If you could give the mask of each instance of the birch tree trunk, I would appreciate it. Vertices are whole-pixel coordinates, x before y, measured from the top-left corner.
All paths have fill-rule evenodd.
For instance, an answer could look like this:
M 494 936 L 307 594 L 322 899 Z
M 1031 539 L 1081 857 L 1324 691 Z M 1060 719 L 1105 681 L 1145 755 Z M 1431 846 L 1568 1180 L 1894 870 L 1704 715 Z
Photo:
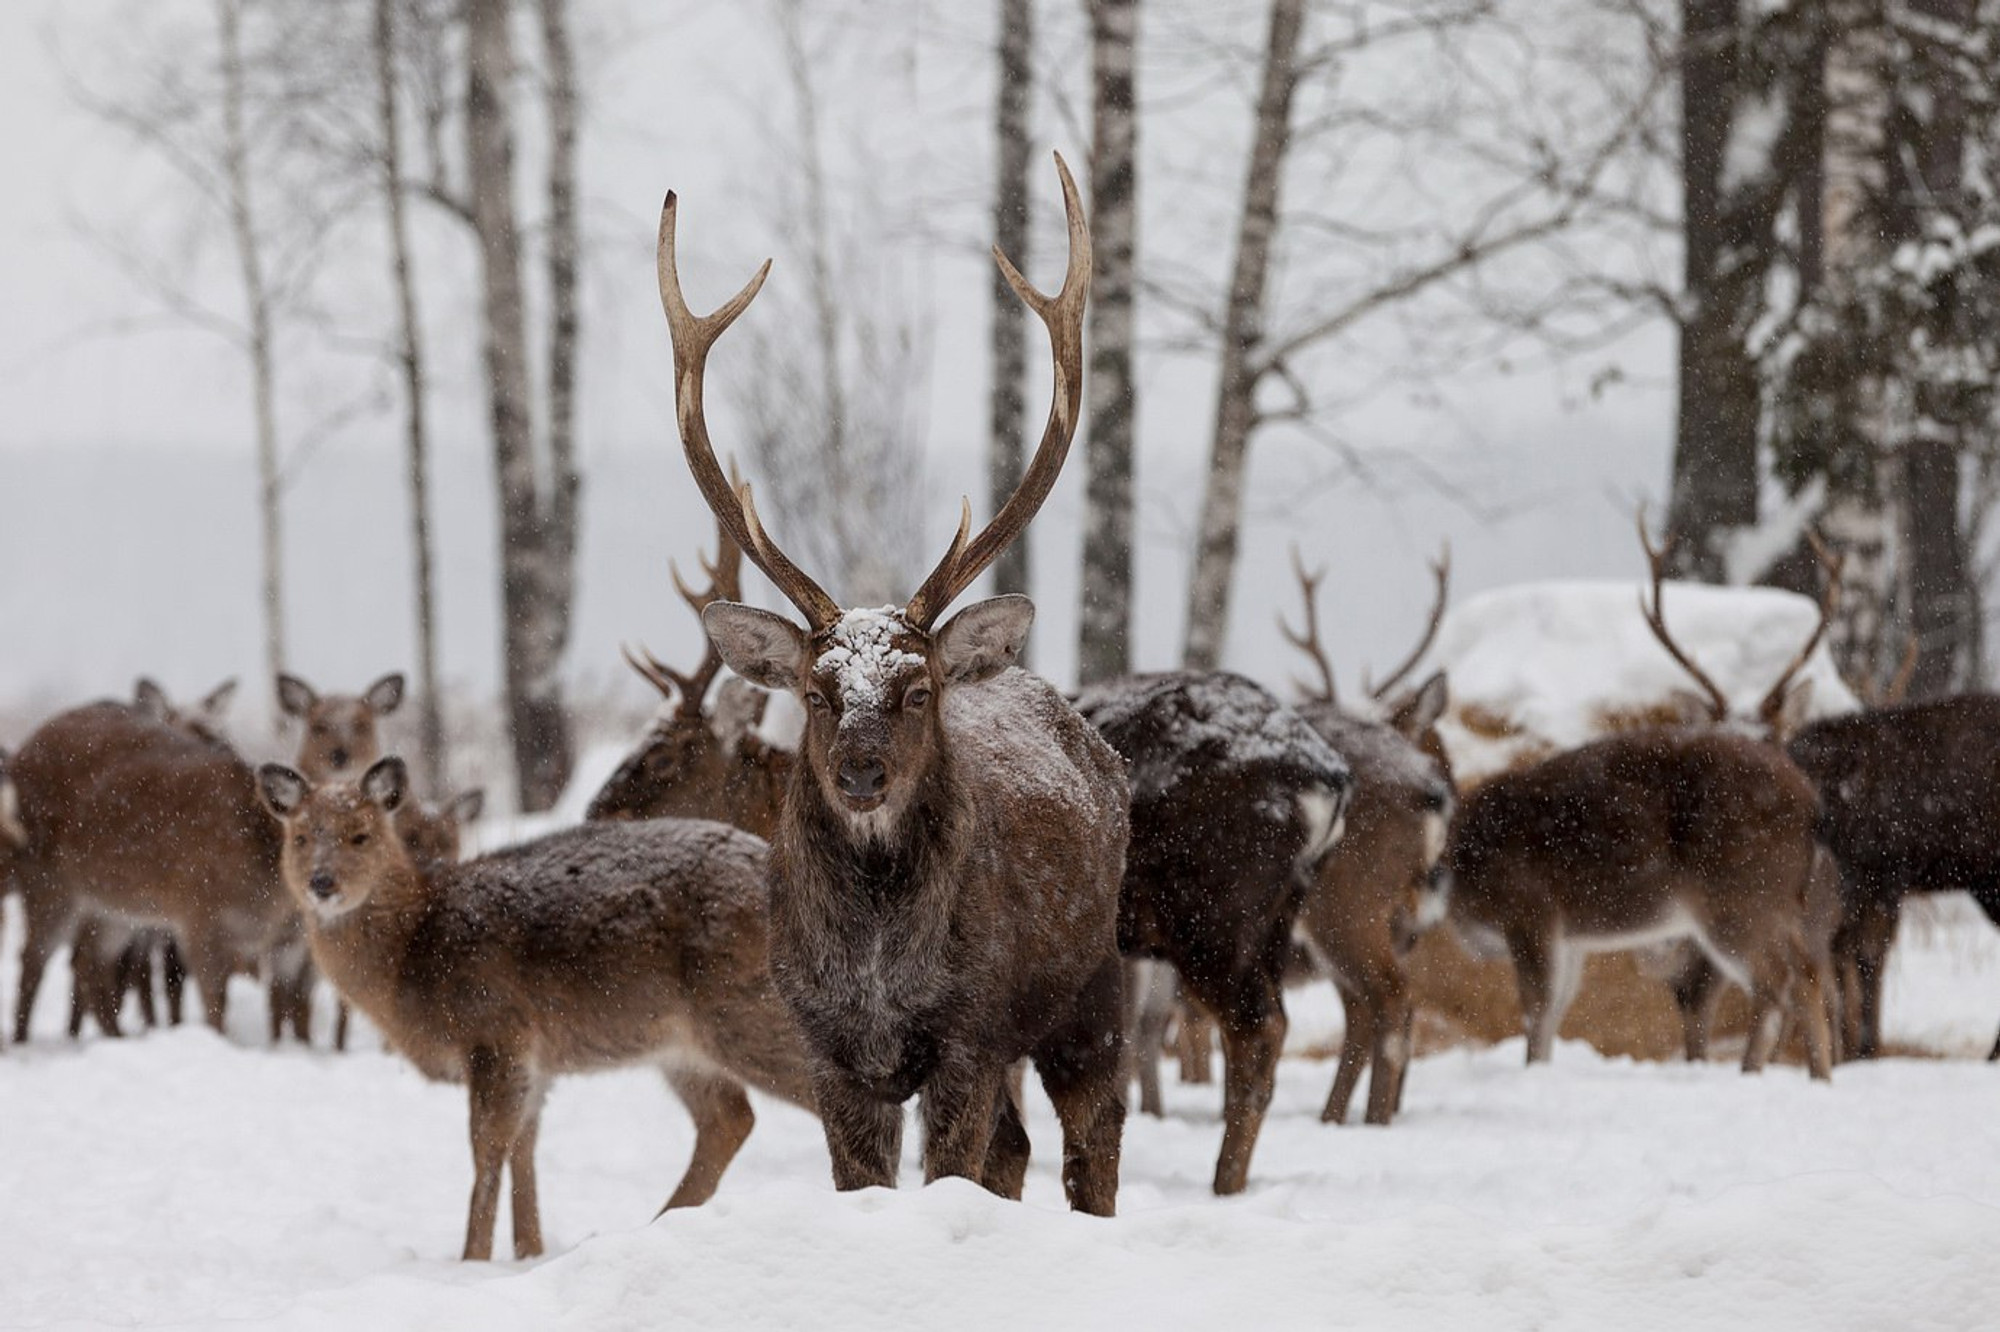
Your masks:
M 1189 596 L 1184 661 L 1189 670 L 1218 669 L 1227 633 L 1231 587 L 1239 540 L 1248 441 L 1257 423 L 1256 389 L 1266 369 L 1257 359 L 1264 328 L 1267 286 L 1285 156 L 1291 139 L 1291 107 L 1298 80 L 1298 53 L 1306 0 L 1273 0 L 1251 152 L 1224 319 L 1219 384 L 1210 465 L 1199 522 L 1196 555 Z
M 568 0 L 539 0 L 546 67 L 545 102 L 549 136 L 547 248 L 550 312 L 547 376 L 547 400 L 549 487 L 544 537 L 550 548 L 548 596 L 560 617 L 559 639 L 567 644 L 574 598 L 580 474 L 576 454 L 577 379 L 580 320 L 578 292 L 581 249 L 577 195 L 577 148 L 580 116 L 578 84 L 568 26 Z
M 1079 676 L 1085 684 L 1122 675 L 1131 670 L 1129 642 L 1133 593 L 1135 382 L 1133 359 L 1137 186 L 1135 79 L 1139 0 L 1091 0 L 1093 107 L 1090 179 L 1094 256 L 1089 324 L 1088 431 L 1085 444 L 1086 502 L 1079 651 Z
M 527 811 L 546 810 L 558 799 L 570 765 L 570 744 L 561 693 L 560 660 L 568 633 L 567 572 L 559 568 L 562 544 L 552 539 L 533 447 L 522 256 L 513 180 L 514 136 L 508 86 L 514 67 L 508 0 L 468 0 L 464 12 L 467 37 L 466 125 L 469 202 L 480 251 L 483 294 L 483 344 L 500 511 L 503 643 L 506 687 L 520 806 Z
M 405 384 L 406 480 L 409 494 L 415 589 L 420 767 L 429 790 L 440 795 L 446 780 L 446 751 L 437 663 L 434 559 L 430 523 L 428 444 L 426 421 L 426 376 L 403 192 L 403 165 L 396 65 L 395 0 L 376 0 L 373 35 L 384 197 L 391 244 L 391 275 L 398 317 L 397 358 Z
M 994 200 L 994 232 L 997 245 L 1025 272 L 1030 244 L 1029 193 L 1033 32 L 1033 0 L 1001 0 L 995 123 L 997 170 Z M 1025 466 L 1027 320 L 1031 318 L 995 266 L 990 285 L 991 318 L 990 331 L 991 373 L 989 452 L 989 509 L 997 509 L 1019 483 Z M 1014 542 L 994 564 L 995 591 L 1002 593 L 1030 592 L 1030 543 L 1025 539 Z
M 282 483 L 279 472 L 272 306 L 256 226 L 245 119 L 246 99 L 241 0 L 217 0 L 223 94 L 223 163 L 228 215 L 245 299 L 247 319 L 247 349 L 252 375 L 256 467 L 258 476 L 265 682 L 272 688 L 286 665 L 283 604 Z

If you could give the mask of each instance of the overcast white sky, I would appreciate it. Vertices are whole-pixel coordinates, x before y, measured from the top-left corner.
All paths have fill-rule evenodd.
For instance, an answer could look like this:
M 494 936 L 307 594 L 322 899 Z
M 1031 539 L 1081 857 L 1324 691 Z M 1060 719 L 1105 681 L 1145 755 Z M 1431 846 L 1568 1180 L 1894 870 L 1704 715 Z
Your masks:
M 58 702 L 125 687 L 145 670 L 185 693 L 257 667 L 252 489 L 245 368 L 214 335 L 172 327 L 108 336 L 102 326 L 156 309 L 86 230 L 144 242 L 173 233 L 185 211 L 145 156 L 76 109 L 50 51 L 88 66 L 105 36 L 129 36 L 133 0 L 20 0 L 0 7 L 0 82 L 13 129 L 0 139 L 0 290 L 0 625 L 0 700 Z M 669 185 L 681 191 L 685 278 L 695 305 L 713 304 L 774 253 L 773 290 L 804 267 L 763 221 L 786 112 L 761 4 L 578 0 L 591 76 L 584 167 L 592 254 L 583 377 L 586 504 L 580 618 L 569 661 L 579 683 L 626 688 L 616 644 L 641 637 L 670 659 L 696 653 L 696 625 L 673 599 L 664 564 L 708 539 L 708 523 L 678 458 L 650 251 L 659 198 Z M 1630 502 L 1663 489 L 1671 427 L 1667 338 L 1657 329 L 1618 348 L 1617 360 L 1637 383 L 1598 402 L 1581 389 L 1604 361 L 1453 384 L 1441 404 L 1391 394 L 1340 423 L 1370 449 L 1408 448 L 1462 482 L 1484 514 L 1426 491 L 1391 464 L 1378 483 L 1330 482 L 1324 453 L 1273 435 L 1259 441 L 1229 662 L 1277 686 L 1294 672 L 1272 618 L 1292 605 L 1287 543 L 1336 568 L 1324 594 L 1329 638 L 1347 675 L 1400 654 L 1422 620 L 1431 554 L 1452 540 L 1460 594 L 1533 577 L 1633 574 Z M 963 490 L 979 505 L 985 398 L 988 5 L 930 4 L 912 41 L 837 30 L 827 35 L 828 112 L 843 153 L 860 141 L 882 162 L 883 232 L 932 328 L 929 445 L 932 538 L 941 545 Z M 396 418 L 376 414 L 331 437 L 296 465 L 288 505 L 292 656 L 308 677 L 349 688 L 410 659 L 403 500 L 396 486 Z M 474 386 L 477 340 L 465 247 L 434 221 L 427 242 L 442 260 L 425 305 L 439 371 L 445 664 L 451 679 L 490 689 L 498 674 L 491 494 Z M 1143 124 L 1142 254 L 1211 254 L 1217 283 L 1249 124 L 1242 78 L 1172 78 L 1194 6 L 1156 6 L 1150 95 L 1166 101 Z M 1144 363 L 1140 664 L 1172 665 L 1215 380 L 1207 361 L 1153 356 Z M 1072 467 L 1036 528 L 1039 665 L 1060 679 L 1071 671 L 1080 467 Z M 1038 129 L 1080 169 L 1088 154 L 1075 120 L 1085 95 L 1073 4 L 1046 4 Z M 319 351 L 286 384 L 285 425 L 301 431 L 371 370 Z M 1050 168 L 1038 167 L 1036 278 L 1053 284 L 1060 219 Z M 351 262 L 352 310 L 370 310 L 381 275 L 365 254 Z M 228 306 L 226 270 L 202 273 L 204 296 Z M 749 375 L 726 341 L 716 355 L 716 377 Z M 154 0 L 159 9 L 204 18 L 205 0 Z M 728 446 L 727 395 L 714 393 L 716 436 Z M 836 207 L 853 209 L 852 180 L 835 175 Z M 1258 6 L 1231 0 L 1211 12 L 1253 18 Z M 1039 423 L 1047 389 L 1038 380 L 1030 410 Z

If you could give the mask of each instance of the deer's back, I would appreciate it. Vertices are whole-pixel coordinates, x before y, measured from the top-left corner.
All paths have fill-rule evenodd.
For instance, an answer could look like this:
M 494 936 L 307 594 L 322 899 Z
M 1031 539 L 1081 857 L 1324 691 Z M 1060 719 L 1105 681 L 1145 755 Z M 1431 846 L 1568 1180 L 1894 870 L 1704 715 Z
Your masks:
M 1625 733 L 1555 756 L 1532 768 L 1492 779 L 1466 799 L 1450 834 L 1454 911 L 1490 916 L 1526 906 L 1568 919 L 1580 927 L 1608 931 L 1643 928 L 1650 924 L 1659 889 L 1688 885 L 1733 886 L 1738 895 L 1777 891 L 1796 896 L 1803 891 L 1818 803 L 1805 775 L 1773 746 L 1708 728 L 1671 728 Z
M 550 1072 L 587 1070 L 679 1048 L 743 1070 L 752 1082 L 790 1096 L 803 1084 L 794 1039 L 785 1027 L 769 984 L 763 842 L 739 830 L 712 821 L 666 820 L 584 825 L 438 871 L 384 993 L 352 996 L 380 1017 L 392 1041 L 438 1077 L 458 1074 L 466 1051 L 480 1045 L 524 1051 Z
M 1823 807 L 1822 833 L 1842 862 L 1870 873 L 1925 888 L 1988 890 L 2000 885 L 2000 696 L 1972 695 L 1893 707 L 1817 722 L 1801 730 L 1789 750 L 1818 787 Z

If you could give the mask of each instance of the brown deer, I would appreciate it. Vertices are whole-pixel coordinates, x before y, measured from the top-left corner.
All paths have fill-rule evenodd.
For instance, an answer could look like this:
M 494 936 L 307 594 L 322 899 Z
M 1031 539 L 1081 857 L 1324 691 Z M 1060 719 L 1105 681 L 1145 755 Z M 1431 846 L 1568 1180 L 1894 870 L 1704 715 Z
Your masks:
M 166 926 L 178 937 L 201 993 L 206 1021 L 221 1030 L 230 972 L 267 956 L 294 915 L 277 877 L 276 833 L 262 814 L 253 772 L 229 749 L 156 723 L 125 704 L 103 702 L 70 710 L 46 722 L 23 745 L 13 767 L 29 843 L 14 867 L 26 918 L 15 1026 L 17 1040 L 25 1039 L 36 994 L 49 956 L 68 939 L 78 913 L 89 908 L 127 923 Z
M 282 712 L 299 720 L 303 728 L 294 766 L 316 784 L 353 778 L 382 756 L 380 722 L 400 706 L 406 685 L 402 673 L 390 673 L 376 680 L 360 695 L 319 695 L 306 681 L 285 672 L 276 677 L 276 691 Z M 302 934 L 286 941 L 272 957 L 268 989 L 271 1041 L 278 1043 L 288 1028 L 298 1042 L 310 1044 L 312 995 L 317 981 Z M 345 1051 L 351 1017 L 345 998 L 336 999 L 334 1049 Z
M 1690 724 L 1721 726 L 1772 745 L 1782 747 L 1804 720 L 1812 698 L 1812 680 L 1798 678 L 1834 622 L 1841 594 L 1844 560 L 1808 531 L 1806 543 L 1823 576 L 1819 615 L 1806 641 L 1748 716 L 1737 716 L 1725 692 L 1671 634 L 1663 612 L 1668 550 L 1652 542 L 1641 510 L 1637 532 L 1648 566 L 1651 601 L 1642 596 L 1640 609 L 1659 644 L 1697 685 L 1697 692 L 1681 694 L 1677 707 Z M 1837 1059 L 1845 1042 L 1841 1014 L 1858 1002 L 1853 986 L 1834 964 L 1835 938 L 1843 913 L 1838 871 L 1822 850 L 1816 855 L 1802 914 L 1804 937 L 1814 970 L 1820 977 L 1822 998 L 1831 1018 L 1830 1048 Z M 1706 1058 L 1715 1006 L 1725 974 L 1700 950 L 1684 943 L 1671 951 L 1664 971 L 1682 1017 L 1686 1057 L 1692 1062 Z M 1745 1054 L 1760 1064 L 1768 1053 L 1768 1035 L 1753 1030 L 1752 1048 L 1764 1041 L 1766 1048 Z
M 1055 385 L 1048 424 L 1020 486 L 971 540 L 969 502 L 949 550 L 904 607 L 846 611 L 776 546 L 761 523 L 748 485 L 732 490 L 714 453 L 703 413 L 703 373 L 711 346 L 757 295 L 769 264 L 716 313 L 698 319 L 685 304 L 675 263 L 675 195 L 665 200 L 659 242 L 660 291 L 673 342 L 679 427 L 689 467 L 708 504 L 731 538 L 801 613 L 806 624 L 731 601 L 708 605 L 702 620 L 723 661 L 750 683 L 795 694 L 806 706 L 806 725 L 772 842 L 772 969 L 808 1046 L 836 1187 L 894 1186 L 906 1100 L 921 1095 L 926 1180 L 959 1175 L 1018 1199 L 1030 1150 L 1007 1070 L 1023 1057 L 1033 1060 L 1063 1127 L 1063 1181 L 1072 1208 L 1105 1216 L 1114 1212 L 1124 1111 L 1119 1094 L 1122 990 L 1116 928 L 1127 824 L 1124 765 L 1050 684 L 1013 667 L 1033 618 L 1033 603 L 1019 595 L 976 602 L 940 626 L 938 616 L 1022 533 L 1058 478 L 1081 402 L 1081 325 L 1090 272 L 1090 240 L 1074 181 L 1058 156 L 1070 241 L 1069 267 L 1056 297 L 1041 295 L 995 250 L 1006 281 L 1048 327 Z
M 1647 538 L 1642 517 L 1639 530 L 1652 568 L 1652 596 L 1640 606 L 1660 643 L 1702 690 L 1689 709 L 1713 724 L 1637 729 L 1602 739 L 1492 780 L 1468 797 L 1453 824 L 1446 863 L 1453 877 L 1451 918 L 1461 940 L 1475 953 L 1505 952 L 1514 960 L 1527 1030 L 1529 1063 L 1547 1061 L 1563 1015 L 1576 994 L 1585 954 L 1688 941 L 1717 971 L 1751 992 L 1753 1019 L 1743 1069 L 1761 1069 L 1788 1010 L 1802 1021 L 1812 1076 L 1830 1077 L 1827 969 L 1808 935 L 1817 859 L 1818 798 L 1806 776 L 1774 742 L 1807 706 L 1811 681 L 1797 679 L 1831 619 L 1830 600 L 1812 637 L 1759 703 L 1755 727 L 1732 725 L 1729 698 L 1674 640 L 1663 614 L 1664 554 Z
M 304 725 L 296 766 L 316 783 L 343 778 L 363 771 L 380 756 L 379 721 L 400 707 L 404 691 L 404 678 L 400 672 L 382 676 L 359 696 L 333 695 L 322 697 L 300 677 L 281 673 L 275 682 L 281 711 Z
M 474 1172 L 463 1258 L 491 1258 L 503 1168 L 510 1179 L 515 1257 L 543 1253 L 534 1162 L 540 1114 L 550 1084 L 560 1076 L 642 1064 L 658 1066 L 697 1122 L 694 1156 L 666 1208 L 706 1202 L 755 1122 L 745 1085 L 811 1107 L 805 1054 L 770 981 L 763 842 L 728 826 L 690 819 L 584 825 L 455 865 L 424 865 L 411 857 L 396 816 L 408 793 L 404 763 L 391 756 L 374 763 L 358 782 L 319 786 L 284 765 L 267 764 L 258 772 L 263 799 L 282 825 L 284 881 L 300 910 L 316 963 L 427 1078 L 467 1085 Z
M 1219 1023 L 1224 1056 L 1224 1134 L 1212 1186 L 1219 1195 L 1241 1192 L 1270 1099 L 1287 1024 L 1281 993 L 1296 919 L 1311 878 L 1340 836 L 1352 778 L 1344 761 L 1307 723 L 1258 684 L 1230 673 L 1173 672 L 1104 682 L 1081 691 L 1076 706 L 1132 767 L 1131 835 L 1119 911 L 1118 943 L 1125 956 L 1169 962 L 1192 998 Z
M 1442 671 L 1398 694 L 1435 639 L 1449 599 L 1449 550 L 1432 567 L 1437 591 L 1419 644 L 1381 685 L 1366 690 L 1356 712 L 1342 707 L 1320 629 L 1316 595 L 1325 570 L 1309 574 L 1294 548 L 1294 567 L 1304 600 L 1303 628 L 1296 631 L 1280 620 L 1281 633 L 1313 662 L 1320 687 L 1299 686 L 1308 697 L 1296 709 L 1350 763 L 1356 786 L 1341 846 L 1323 861 L 1300 911 L 1297 930 L 1318 970 L 1331 975 L 1342 999 L 1346 1019 L 1340 1059 L 1321 1119 L 1342 1124 L 1362 1073 L 1372 1067 L 1365 1121 L 1386 1126 L 1400 1106 L 1414 1016 L 1405 959 L 1421 933 L 1445 919 L 1450 883 L 1440 866 L 1455 795 L 1437 724 L 1449 703 L 1448 686 Z
M 724 662 L 704 635 L 705 658 L 693 674 L 684 675 L 643 651 L 625 653 L 630 666 L 664 696 L 665 710 L 643 742 L 594 796 L 585 814 L 588 820 L 673 816 L 711 818 L 727 822 L 768 839 L 774 833 L 793 755 L 756 735 L 769 695 L 739 680 L 725 680 L 712 710 L 706 700 Z M 710 604 L 741 600 L 741 550 L 718 521 L 716 561 L 702 564 L 710 582 L 704 591 L 694 591 L 671 569 L 677 591 L 699 618 Z

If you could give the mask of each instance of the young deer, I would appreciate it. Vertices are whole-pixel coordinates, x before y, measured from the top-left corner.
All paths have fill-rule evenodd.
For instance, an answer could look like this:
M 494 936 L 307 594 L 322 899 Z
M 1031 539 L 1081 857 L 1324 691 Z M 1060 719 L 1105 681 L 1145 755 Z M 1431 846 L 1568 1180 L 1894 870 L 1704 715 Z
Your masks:
M 1654 595 L 1641 606 L 1660 643 L 1703 689 L 1697 704 L 1716 725 L 1649 728 L 1613 735 L 1488 782 L 1465 801 L 1453 826 L 1446 863 L 1453 877 L 1451 917 L 1461 938 L 1476 952 L 1506 951 L 1514 960 L 1528 1034 L 1528 1062 L 1547 1061 L 1564 1012 L 1577 992 L 1584 955 L 1687 940 L 1714 968 L 1752 993 L 1753 1022 L 1744 1071 L 1761 1069 L 1788 1009 L 1803 1021 L 1812 1076 L 1830 1077 L 1831 1047 L 1824 966 L 1810 940 L 1807 919 L 1817 861 L 1818 798 L 1804 773 L 1772 742 L 1807 705 L 1809 681 L 1793 682 L 1816 646 L 1830 614 L 1759 705 L 1760 734 L 1720 725 L 1731 715 L 1727 696 L 1671 638 L 1661 608 L 1665 557 L 1647 541 Z
M 1106 1216 L 1114 1212 L 1124 1111 L 1119 1093 L 1122 990 L 1115 924 L 1127 826 L 1124 765 L 1049 684 L 1012 666 L 1033 618 L 1028 598 L 1008 595 L 974 604 L 940 627 L 937 618 L 1025 528 L 1058 477 L 1081 407 L 1082 315 L 1090 273 L 1090 240 L 1074 183 L 1058 156 L 1070 241 L 1069 268 L 1057 297 L 1040 295 L 995 251 L 1007 282 L 1047 326 L 1053 351 L 1054 399 L 1042 440 L 1019 488 L 971 541 L 969 503 L 950 549 L 905 607 L 846 611 L 777 547 L 759 521 L 749 485 L 733 491 L 716 459 L 703 414 L 703 374 L 710 347 L 758 293 L 769 264 L 716 313 L 697 319 L 685 305 L 675 264 L 675 196 L 667 195 L 660 228 L 659 287 L 673 341 L 679 426 L 689 467 L 709 506 L 733 540 L 803 614 L 806 625 L 738 603 L 716 601 L 702 618 L 721 659 L 749 682 L 800 697 L 807 722 L 771 846 L 773 973 L 804 1034 L 838 1189 L 895 1184 L 906 1100 L 921 1094 L 926 1178 L 966 1176 L 1007 1197 L 1019 1197 L 1030 1149 L 1007 1073 L 1020 1058 L 1032 1058 L 1063 1125 L 1063 1184 L 1073 1208 Z
M 1212 1185 L 1219 1195 L 1241 1192 L 1271 1096 L 1287 1023 L 1281 994 L 1292 932 L 1307 885 L 1341 835 L 1351 778 L 1344 760 L 1308 724 L 1256 683 L 1232 674 L 1176 672 L 1108 681 L 1081 691 L 1076 707 L 1132 766 L 1131 834 L 1118 922 L 1118 946 L 1127 957 L 1171 963 L 1191 996 L 1219 1021 L 1224 1057 L 1224 1134 Z
M 543 1252 L 534 1165 L 539 1118 L 549 1085 L 559 1076 L 643 1064 L 658 1066 L 697 1122 L 694 1156 L 666 1208 L 706 1202 L 755 1121 L 744 1085 L 811 1106 L 804 1052 L 770 982 L 763 842 L 724 825 L 690 819 L 584 825 L 456 865 L 425 865 L 412 858 L 395 818 L 408 789 L 403 762 L 379 759 L 356 784 L 318 785 L 284 765 L 267 764 L 258 772 L 263 799 L 282 825 L 284 881 L 302 913 L 313 956 L 321 968 L 427 1078 L 468 1085 L 474 1173 L 463 1258 L 491 1258 L 503 1167 L 510 1178 L 515 1256 L 528 1259 Z
M 182 943 L 210 1025 L 222 1029 L 228 975 L 266 956 L 284 933 L 294 914 L 278 880 L 276 834 L 260 810 L 254 774 L 231 750 L 151 720 L 125 704 L 105 702 L 70 710 L 46 722 L 24 743 L 13 768 L 30 843 L 14 867 L 27 922 L 15 1019 L 16 1040 L 24 1039 L 47 959 L 68 937 L 79 913 L 90 908 L 128 923 L 168 926 Z
M 280 674 L 275 683 L 281 711 L 301 722 L 304 727 L 295 766 L 316 783 L 342 779 L 363 771 L 380 756 L 379 721 L 400 707 L 404 691 L 404 678 L 400 672 L 382 676 L 359 696 L 333 695 L 322 697 L 303 680 L 290 674 Z
M 684 675 L 647 654 L 626 653 L 628 664 L 664 696 L 666 709 L 644 741 L 594 796 L 585 815 L 588 820 L 674 816 L 718 819 L 769 839 L 774 831 L 794 757 L 755 734 L 769 695 L 739 680 L 725 681 L 712 710 L 705 701 L 724 662 L 704 636 L 705 657 L 693 675 Z M 712 604 L 741 600 L 741 550 L 718 521 L 716 562 L 702 564 L 710 582 L 706 590 L 696 593 L 671 569 L 676 589 L 698 617 Z

